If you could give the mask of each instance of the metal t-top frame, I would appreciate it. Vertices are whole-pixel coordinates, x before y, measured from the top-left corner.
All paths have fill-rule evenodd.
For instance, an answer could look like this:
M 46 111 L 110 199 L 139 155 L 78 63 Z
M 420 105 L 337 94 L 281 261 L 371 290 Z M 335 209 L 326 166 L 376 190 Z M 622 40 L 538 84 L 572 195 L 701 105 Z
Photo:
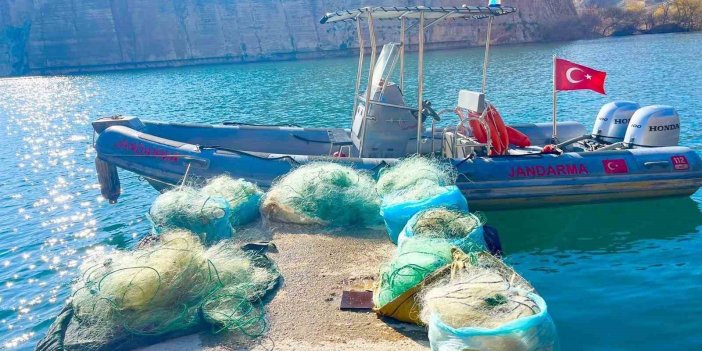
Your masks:
M 404 90 L 405 50 L 406 33 L 417 26 L 418 38 L 418 78 L 417 93 L 418 103 L 417 116 L 418 120 L 417 133 L 417 154 L 421 153 L 421 142 L 423 130 L 422 113 L 424 109 L 423 92 L 423 76 L 425 33 L 428 28 L 444 20 L 471 19 L 489 19 L 485 59 L 483 70 L 483 93 L 485 92 L 487 83 L 487 70 L 492 21 L 494 17 L 513 13 L 517 11 L 515 7 L 501 6 L 472 6 L 464 5 L 460 7 L 426 7 L 422 6 L 406 7 L 369 7 L 328 13 L 321 19 L 320 24 L 352 21 L 356 23 L 356 29 L 359 46 L 359 60 L 357 72 L 353 114 L 355 115 L 359 102 L 359 97 L 365 52 L 365 43 L 362 31 L 362 20 L 367 21 L 370 40 L 371 52 L 369 75 L 365 95 L 366 106 L 370 104 L 371 87 L 377 58 L 377 43 L 375 27 L 375 20 L 395 20 L 400 21 L 400 89 Z M 362 117 L 364 126 L 370 106 L 365 107 Z M 360 144 L 359 156 L 363 153 L 363 143 Z M 408 27 L 406 21 L 413 21 Z

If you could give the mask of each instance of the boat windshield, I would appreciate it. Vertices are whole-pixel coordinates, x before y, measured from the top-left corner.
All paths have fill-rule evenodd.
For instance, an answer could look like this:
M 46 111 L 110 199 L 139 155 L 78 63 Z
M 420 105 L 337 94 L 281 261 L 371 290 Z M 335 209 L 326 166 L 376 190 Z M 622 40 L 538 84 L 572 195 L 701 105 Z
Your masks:
M 373 70 L 370 99 L 374 99 L 378 90 L 383 90 L 386 85 L 391 79 L 400 55 L 400 43 L 390 43 L 384 45 L 382 50 L 377 60 L 374 71 Z

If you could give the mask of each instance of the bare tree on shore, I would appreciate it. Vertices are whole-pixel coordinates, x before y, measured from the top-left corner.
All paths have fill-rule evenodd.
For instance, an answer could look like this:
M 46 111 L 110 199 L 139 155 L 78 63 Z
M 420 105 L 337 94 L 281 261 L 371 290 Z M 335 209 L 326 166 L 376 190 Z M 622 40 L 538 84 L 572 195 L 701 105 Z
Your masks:
M 657 3 L 652 5 L 642 0 L 624 0 L 618 6 L 592 7 L 581 10 L 581 19 L 588 23 L 594 23 L 592 30 L 596 33 L 603 36 L 645 33 L 694 31 L 702 30 L 702 0 L 670 0 Z

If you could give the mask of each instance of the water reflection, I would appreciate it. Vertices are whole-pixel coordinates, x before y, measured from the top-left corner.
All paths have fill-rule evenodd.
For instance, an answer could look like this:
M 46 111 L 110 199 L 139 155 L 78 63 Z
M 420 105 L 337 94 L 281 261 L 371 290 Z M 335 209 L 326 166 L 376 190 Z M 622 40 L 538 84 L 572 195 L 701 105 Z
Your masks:
M 702 238 L 699 233 L 702 216 L 698 203 L 688 198 L 667 199 L 565 207 L 549 209 L 495 212 L 489 213 L 489 220 L 498 225 L 507 256 L 506 261 L 511 264 L 532 283 L 549 304 L 549 310 L 557 325 L 563 350 L 683 350 L 698 349 L 702 342 L 696 334 L 701 324 L 689 320 L 689 316 L 702 313 L 702 303 L 694 297 L 701 295 L 702 258 L 699 254 Z
M 532 209 L 486 212 L 489 221 L 497 226 L 507 255 L 526 252 L 547 254 L 551 252 L 568 251 L 597 252 L 602 253 L 627 251 L 638 241 L 649 239 L 679 239 L 691 233 L 697 233 L 697 228 L 702 222 L 702 212 L 698 203 L 687 197 L 594 204 L 590 205 L 564 206 L 556 208 Z

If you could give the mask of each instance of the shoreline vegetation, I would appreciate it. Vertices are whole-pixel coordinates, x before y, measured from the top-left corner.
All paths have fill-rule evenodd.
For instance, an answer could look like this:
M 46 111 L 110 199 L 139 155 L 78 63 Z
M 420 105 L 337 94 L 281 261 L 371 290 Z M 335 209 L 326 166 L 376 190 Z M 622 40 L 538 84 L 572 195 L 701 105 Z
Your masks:
M 581 28 L 589 30 L 592 36 L 597 37 L 624 36 L 646 34 L 652 34 L 686 32 L 693 32 L 702 30 L 702 0 L 675 0 L 663 1 L 625 0 L 616 4 L 608 6 L 602 3 L 582 4 L 578 10 Z

